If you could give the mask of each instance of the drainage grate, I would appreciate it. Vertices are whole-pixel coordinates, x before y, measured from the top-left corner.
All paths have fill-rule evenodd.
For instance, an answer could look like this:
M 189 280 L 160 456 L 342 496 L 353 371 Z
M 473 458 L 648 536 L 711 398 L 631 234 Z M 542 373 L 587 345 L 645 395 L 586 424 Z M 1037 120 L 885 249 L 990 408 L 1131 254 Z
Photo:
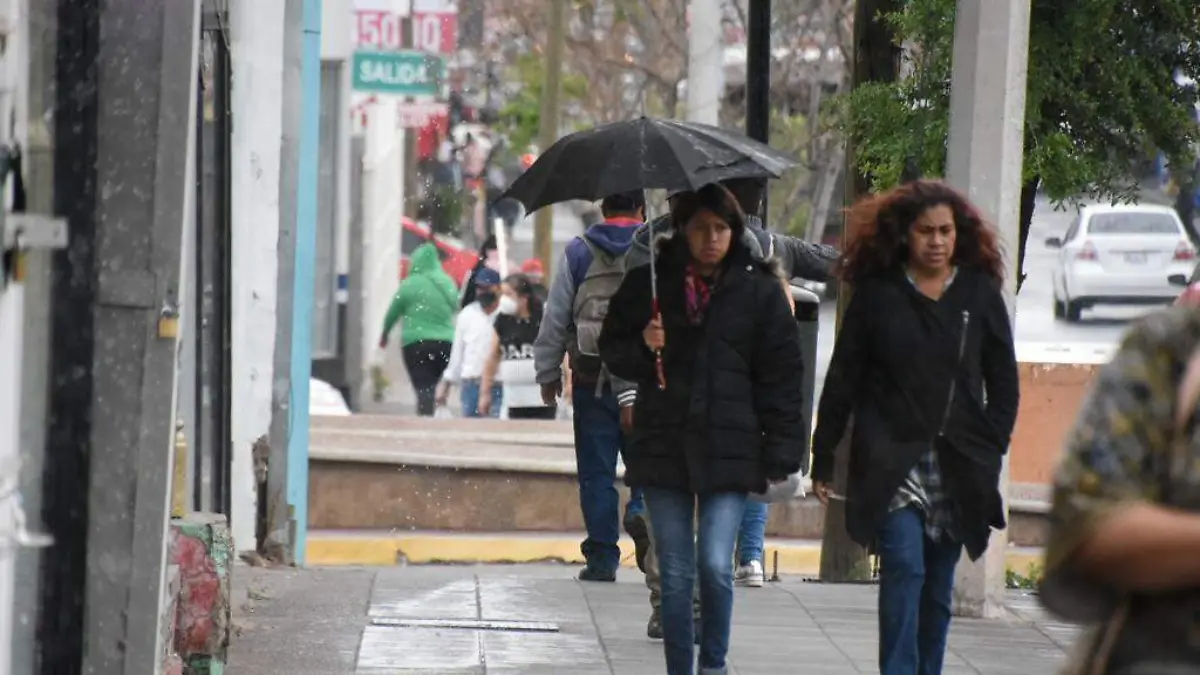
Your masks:
M 560 632 L 559 624 L 544 622 L 505 620 L 458 619 L 421 619 L 373 617 L 370 625 L 386 627 L 407 627 L 498 631 L 555 633 Z

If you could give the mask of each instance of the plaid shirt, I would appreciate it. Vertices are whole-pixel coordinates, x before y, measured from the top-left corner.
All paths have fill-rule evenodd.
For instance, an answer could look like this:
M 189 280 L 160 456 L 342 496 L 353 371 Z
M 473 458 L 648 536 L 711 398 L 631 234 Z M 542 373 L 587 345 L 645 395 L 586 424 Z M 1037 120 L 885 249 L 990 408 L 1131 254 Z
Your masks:
M 889 505 L 889 512 L 896 511 L 910 506 L 917 506 L 925 515 L 925 534 L 933 541 L 956 538 L 952 502 L 942 483 L 942 478 L 936 451 L 932 447 L 919 460 L 906 477 Z M 956 268 L 947 280 L 945 285 L 946 289 L 953 283 L 957 272 Z M 915 285 L 915 281 L 909 276 L 909 281 Z

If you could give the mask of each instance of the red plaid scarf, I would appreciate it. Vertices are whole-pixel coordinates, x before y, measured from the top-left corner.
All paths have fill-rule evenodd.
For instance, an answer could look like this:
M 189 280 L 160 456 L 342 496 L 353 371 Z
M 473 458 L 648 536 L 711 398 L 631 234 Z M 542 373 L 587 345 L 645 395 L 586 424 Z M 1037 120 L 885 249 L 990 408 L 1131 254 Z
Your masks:
M 712 287 L 717 279 L 707 280 L 695 272 L 693 266 L 689 264 L 685 273 L 685 286 L 687 317 L 691 324 L 698 325 L 703 322 L 711 297 Z

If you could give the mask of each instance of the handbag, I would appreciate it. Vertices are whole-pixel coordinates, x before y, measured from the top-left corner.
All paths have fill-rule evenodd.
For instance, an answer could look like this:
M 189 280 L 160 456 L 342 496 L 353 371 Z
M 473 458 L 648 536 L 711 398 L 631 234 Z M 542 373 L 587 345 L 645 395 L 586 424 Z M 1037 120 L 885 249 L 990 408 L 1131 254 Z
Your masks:
M 748 493 L 748 501 L 770 504 L 789 501 L 796 499 L 803 499 L 806 494 L 800 472 L 789 475 L 785 480 L 775 483 L 770 483 L 764 493 Z
M 1063 675 L 1107 675 L 1111 672 L 1126 675 L 1200 675 L 1200 662 L 1183 662 L 1169 659 L 1158 650 L 1151 648 L 1144 649 L 1148 652 L 1144 657 L 1128 657 L 1130 662 L 1115 670 L 1111 669 L 1113 657 L 1122 638 L 1132 631 L 1131 616 L 1138 597 L 1132 594 L 1124 594 L 1117 599 L 1109 616 L 1098 625 L 1085 631 L 1078 640 L 1063 671 Z M 1173 467 L 1186 461 L 1189 454 L 1188 425 L 1200 400 L 1200 349 L 1196 349 L 1190 357 L 1177 393 L 1172 443 L 1174 447 L 1167 475 L 1162 478 L 1163 494 L 1168 493 Z M 1164 607 L 1158 614 L 1149 615 L 1152 630 L 1162 630 L 1167 627 L 1161 620 L 1165 615 L 1188 609 L 1181 605 Z M 1162 597 L 1148 602 L 1163 602 Z

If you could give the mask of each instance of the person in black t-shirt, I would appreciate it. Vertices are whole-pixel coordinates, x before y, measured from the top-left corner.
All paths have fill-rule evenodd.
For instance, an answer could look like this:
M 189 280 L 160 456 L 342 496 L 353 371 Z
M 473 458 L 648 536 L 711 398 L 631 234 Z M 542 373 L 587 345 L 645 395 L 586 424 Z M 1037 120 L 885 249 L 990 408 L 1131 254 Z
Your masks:
M 526 275 L 515 274 L 508 277 L 502 287 L 499 316 L 494 321 L 495 338 L 492 353 L 484 370 L 482 392 L 490 392 L 493 381 L 502 382 L 504 400 L 508 407 L 508 419 L 555 419 L 556 408 L 543 404 L 540 387 L 537 383 L 533 357 L 533 344 L 537 337 L 541 322 L 543 305 L 534 285 Z M 490 395 L 481 394 L 479 410 L 485 414 L 492 404 Z

